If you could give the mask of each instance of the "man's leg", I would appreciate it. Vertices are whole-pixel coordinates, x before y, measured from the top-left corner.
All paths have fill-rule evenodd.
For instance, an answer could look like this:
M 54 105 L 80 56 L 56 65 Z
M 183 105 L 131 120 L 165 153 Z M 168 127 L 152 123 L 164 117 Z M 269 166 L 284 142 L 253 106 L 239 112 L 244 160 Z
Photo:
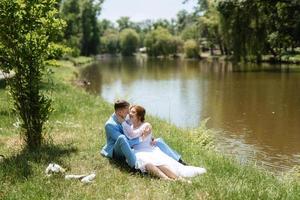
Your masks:
M 136 161 L 136 157 L 128 143 L 128 142 L 127 138 L 123 135 L 120 135 L 117 140 L 113 148 L 114 153 L 116 157 L 125 157 L 127 162 L 130 167 L 134 168 L 135 166 Z
M 158 138 L 154 141 L 156 141 L 156 147 L 157 145 L 160 149 L 162 151 L 166 154 L 171 157 L 177 161 L 179 161 L 180 157 L 181 159 L 181 155 L 179 155 L 176 151 L 172 149 L 166 144 L 162 138 Z

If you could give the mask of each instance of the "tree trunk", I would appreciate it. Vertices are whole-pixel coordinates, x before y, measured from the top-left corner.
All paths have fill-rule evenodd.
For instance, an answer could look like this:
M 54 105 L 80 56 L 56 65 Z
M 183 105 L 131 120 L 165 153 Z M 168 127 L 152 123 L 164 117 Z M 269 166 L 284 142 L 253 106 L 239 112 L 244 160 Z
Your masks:
M 213 57 L 214 54 L 213 47 L 213 45 L 210 45 L 210 53 Z

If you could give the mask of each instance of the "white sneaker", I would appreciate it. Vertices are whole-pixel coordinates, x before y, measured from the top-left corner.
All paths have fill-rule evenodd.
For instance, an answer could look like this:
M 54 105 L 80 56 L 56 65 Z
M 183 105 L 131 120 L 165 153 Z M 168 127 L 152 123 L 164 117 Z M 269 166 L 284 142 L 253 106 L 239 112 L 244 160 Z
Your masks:
M 67 180 L 76 179 L 81 179 L 87 176 L 86 174 L 84 175 L 65 175 L 65 179 Z
M 47 176 L 51 176 L 52 173 L 64 173 L 65 171 L 66 170 L 59 165 L 54 163 L 50 163 L 46 169 L 45 172 Z
M 84 178 L 81 179 L 81 182 L 86 184 L 89 183 L 90 183 L 95 179 L 96 175 L 97 174 L 93 173 L 89 175 L 84 177 Z

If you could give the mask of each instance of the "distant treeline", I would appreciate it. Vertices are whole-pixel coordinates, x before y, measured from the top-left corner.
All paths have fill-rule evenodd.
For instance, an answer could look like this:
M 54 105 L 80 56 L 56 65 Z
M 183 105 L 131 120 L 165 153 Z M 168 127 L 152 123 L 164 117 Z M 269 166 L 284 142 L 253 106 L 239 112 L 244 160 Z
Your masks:
M 275 60 L 280 60 L 282 57 L 295 54 L 299 54 L 300 42 L 300 0 L 278 1 L 254 0 L 198 0 L 194 12 L 190 13 L 184 10 L 178 12 L 175 19 L 168 20 L 162 19 L 154 21 L 152 20 L 146 20 L 139 22 L 132 22 L 129 17 L 122 17 L 114 23 L 106 19 L 98 20 L 101 15 L 101 6 L 104 0 L 65 0 L 60 3 L 60 13 L 66 24 L 65 30 L 61 39 L 62 43 L 69 47 L 69 51 L 75 56 L 80 55 L 94 55 L 103 53 L 116 54 L 120 53 L 125 56 L 129 56 L 138 51 L 145 52 L 150 56 L 175 56 L 179 53 L 184 53 L 188 57 L 199 57 L 203 51 L 209 51 L 211 55 L 217 54 L 231 57 L 237 61 L 254 61 L 258 62 L 262 61 L 264 55 L 268 55 Z

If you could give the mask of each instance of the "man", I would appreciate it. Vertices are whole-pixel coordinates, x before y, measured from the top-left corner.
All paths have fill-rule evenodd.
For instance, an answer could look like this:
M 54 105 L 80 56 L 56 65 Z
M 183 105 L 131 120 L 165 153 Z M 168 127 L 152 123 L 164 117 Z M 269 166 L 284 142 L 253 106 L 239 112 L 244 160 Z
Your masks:
M 125 159 L 128 164 L 131 168 L 135 168 L 136 158 L 131 147 L 141 142 L 147 134 L 146 132 L 143 136 L 136 138 L 132 139 L 128 139 L 124 134 L 123 129 L 121 124 L 124 122 L 126 117 L 129 113 L 129 108 L 130 104 L 124 100 L 119 100 L 114 103 L 114 109 L 115 111 L 105 124 L 105 129 L 107 142 L 105 146 L 101 149 L 101 154 L 107 157 L 112 158 L 118 160 L 123 160 Z M 159 147 L 162 151 L 174 159 L 178 161 L 183 164 L 185 164 L 181 159 L 179 154 L 175 151 L 170 148 L 161 138 L 155 139 L 155 145 Z

